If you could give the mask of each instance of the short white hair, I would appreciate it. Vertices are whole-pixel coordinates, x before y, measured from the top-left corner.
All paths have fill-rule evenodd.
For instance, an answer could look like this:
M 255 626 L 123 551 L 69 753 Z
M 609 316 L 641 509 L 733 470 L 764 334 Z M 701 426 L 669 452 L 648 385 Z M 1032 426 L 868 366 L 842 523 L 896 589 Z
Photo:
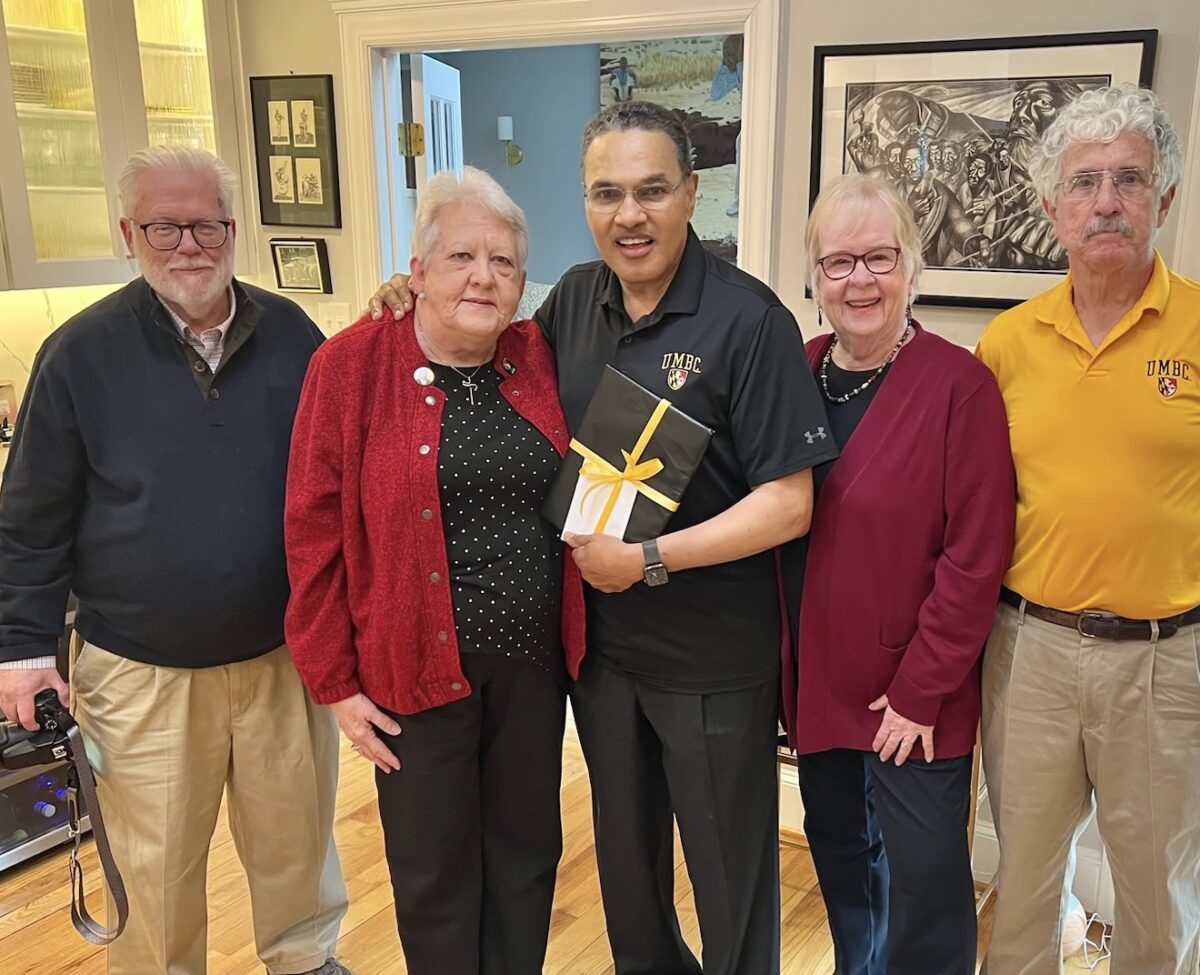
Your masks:
M 515 239 L 517 271 L 523 271 L 528 257 L 528 228 L 524 212 L 508 195 L 496 180 L 481 169 L 464 165 L 461 176 L 453 170 L 443 170 L 431 177 L 418 201 L 411 247 L 413 256 L 423 264 L 427 262 L 438 241 L 440 215 L 444 208 L 458 204 L 475 204 L 499 218 L 511 228 Z
M 1085 91 L 1061 110 L 1045 132 L 1030 163 L 1030 175 L 1040 196 L 1053 201 L 1057 185 L 1062 181 L 1061 158 L 1071 146 L 1081 143 L 1112 143 L 1127 131 L 1142 136 L 1154 149 L 1155 190 L 1161 195 L 1180 183 L 1183 171 L 1183 155 L 1178 136 L 1167 112 L 1152 90 L 1127 84 Z
M 156 145 L 141 149 L 129 157 L 118 178 L 118 192 L 123 215 L 130 218 L 139 198 L 139 181 L 146 172 L 167 170 L 191 171 L 212 176 L 216 183 L 219 202 L 224 216 L 229 219 L 233 212 L 233 200 L 237 179 L 233 172 L 219 157 L 204 149 L 181 145 Z

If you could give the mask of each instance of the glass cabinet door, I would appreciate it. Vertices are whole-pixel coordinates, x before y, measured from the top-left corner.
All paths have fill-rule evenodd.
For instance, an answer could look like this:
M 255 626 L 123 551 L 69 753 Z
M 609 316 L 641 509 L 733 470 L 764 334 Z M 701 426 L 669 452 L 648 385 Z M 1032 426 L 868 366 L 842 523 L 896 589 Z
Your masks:
M 112 257 L 113 244 L 83 0 L 0 0 L 3 12 L 21 159 L 23 165 L 35 260 L 40 260 Z
M 149 144 L 181 144 L 216 151 L 216 144 L 205 20 L 205 0 L 135 0 L 135 12 Z

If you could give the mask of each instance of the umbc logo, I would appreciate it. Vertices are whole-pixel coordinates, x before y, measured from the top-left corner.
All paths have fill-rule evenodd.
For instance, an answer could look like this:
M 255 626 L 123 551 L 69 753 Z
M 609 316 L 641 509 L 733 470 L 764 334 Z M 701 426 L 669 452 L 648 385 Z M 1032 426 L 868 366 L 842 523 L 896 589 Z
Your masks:
M 1157 377 L 1157 388 L 1160 395 L 1164 398 L 1172 398 L 1178 390 L 1180 381 L 1190 382 L 1190 364 L 1181 360 L 1169 359 L 1152 359 L 1147 361 L 1147 376 L 1151 378 Z

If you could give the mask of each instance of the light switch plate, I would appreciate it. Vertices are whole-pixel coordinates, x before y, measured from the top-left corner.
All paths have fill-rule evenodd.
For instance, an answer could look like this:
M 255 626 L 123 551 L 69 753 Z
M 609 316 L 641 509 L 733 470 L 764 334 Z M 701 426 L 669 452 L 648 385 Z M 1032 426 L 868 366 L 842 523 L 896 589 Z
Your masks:
M 349 303 L 335 302 L 318 302 L 318 326 L 325 335 L 332 336 L 347 327 L 351 322 L 351 311 Z

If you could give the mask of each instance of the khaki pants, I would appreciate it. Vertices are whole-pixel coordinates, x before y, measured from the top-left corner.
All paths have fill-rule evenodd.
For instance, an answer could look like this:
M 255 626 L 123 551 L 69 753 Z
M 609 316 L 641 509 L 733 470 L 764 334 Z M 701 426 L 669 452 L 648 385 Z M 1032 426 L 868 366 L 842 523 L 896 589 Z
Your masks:
M 1100 830 L 1110 857 L 1116 890 L 1111 975 L 1195 975 L 1200 958 L 1200 650 L 1196 625 L 1166 640 L 1105 642 L 1029 616 L 1003 603 L 999 608 L 983 658 L 983 758 L 1000 848 L 997 901 L 986 970 L 991 975 L 1049 975 L 1063 971 L 1060 948 L 1066 873 L 1073 843 L 1096 802 Z
M 108 975 L 203 975 L 206 968 L 206 865 L 223 791 L 228 791 L 229 825 L 249 882 L 256 953 L 272 975 L 291 975 L 316 969 L 333 954 L 347 899 L 332 833 L 337 777 L 337 730 L 331 711 L 313 706 L 285 646 L 251 661 L 200 669 L 164 668 L 132 661 L 84 642 L 77 652 L 72 675 L 74 707 L 97 778 L 98 796 L 116 861 L 130 898 L 129 926 L 108 950 Z

